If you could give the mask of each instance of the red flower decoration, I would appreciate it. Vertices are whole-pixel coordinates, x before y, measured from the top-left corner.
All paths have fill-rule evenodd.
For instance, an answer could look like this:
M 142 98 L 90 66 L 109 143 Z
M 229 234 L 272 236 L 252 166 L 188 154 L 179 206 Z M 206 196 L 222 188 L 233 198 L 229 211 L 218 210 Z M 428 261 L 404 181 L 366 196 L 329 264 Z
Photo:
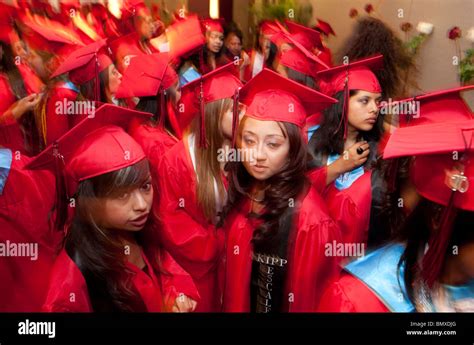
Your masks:
M 412 30 L 412 24 L 408 22 L 405 22 L 401 24 L 400 27 L 403 32 L 407 32 L 411 30 Z
M 354 17 L 358 16 L 358 12 L 357 9 L 353 8 L 352 8 L 349 13 L 350 18 L 354 18 Z
M 365 5 L 365 8 L 364 8 L 367 13 L 369 14 L 374 11 L 373 5 L 369 3 L 370 4 Z
M 462 33 L 461 29 L 458 27 L 456 26 L 449 30 L 448 34 L 448 38 L 452 40 L 455 40 L 461 37 Z

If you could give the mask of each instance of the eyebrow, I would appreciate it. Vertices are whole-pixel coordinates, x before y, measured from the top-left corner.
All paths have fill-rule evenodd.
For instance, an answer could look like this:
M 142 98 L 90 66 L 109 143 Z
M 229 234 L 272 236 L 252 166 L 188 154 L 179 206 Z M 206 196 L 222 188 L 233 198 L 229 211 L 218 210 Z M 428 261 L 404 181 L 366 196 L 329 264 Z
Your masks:
M 282 135 L 278 134 L 271 134 L 269 135 L 264 136 L 267 137 L 281 137 L 286 138 Z M 244 134 L 248 133 L 246 134 L 250 134 L 256 136 L 257 136 L 256 134 L 251 131 L 247 130 L 246 131 L 245 129 Z

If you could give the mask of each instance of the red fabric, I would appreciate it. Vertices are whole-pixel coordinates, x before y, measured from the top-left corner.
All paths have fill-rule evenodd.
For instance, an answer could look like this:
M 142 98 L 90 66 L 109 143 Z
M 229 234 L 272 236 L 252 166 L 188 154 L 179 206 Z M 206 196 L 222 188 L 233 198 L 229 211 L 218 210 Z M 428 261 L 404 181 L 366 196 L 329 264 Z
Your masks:
M 129 133 L 143 149 L 150 163 L 151 172 L 154 177 L 157 176 L 159 163 L 163 157 L 178 141 L 175 137 L 172 136 L 162 128 L 158 126 L 154 127 L 145 123 L 138 124 L 136 123 L 131 126 Z
M 389 312 L 389 310 L 372 291 L 357 278 L 348 273 L 344 272 L 339 279 L 331 284 L 324 293 L 317 311 L 324 312 Z
M 132 279 L 134 285 L 147 309 L 148 312 L 156 312 L 169 311 L 175 300 L 181 293 L 199 302 L 199 296 L 191 280 L 184 270 L 178 266 L 171 256 L 167 252 L 162 252 L 161 259 L 161 263 L 166 274 L 157 275 L 146 256 L 142 253 L 143 258 L 146 264 L 148 274 L 131 263 L 127 263 L 127 267 L 132 271 L 134 275 Z M 43 311 L 52 312 L 93 312 L 87 289 L 87 284 L 81 272 L 75 263 L 68 255 L 64 249 L 58 257 L 55 263 L 50 279 L 50 283 L 47 297 L 42 309 Z
M 183 141 L 180 141 L 164 155 L 158 171 L 159 179 L 159 202 L 154 202 L 153 213 L 157 223 L 161 221 L 162 227 L 156 232 L 164 246 L 176 260 L 192 277 L 201 297 L 201 302 L 197 307 L 197 311 L 206 312 L 220 311 L 220 297 L 218 271 L 224 248 L 224 233 L 222 229 L 217 229 L 207 221 L 201 209 L 197 204 L 196 189 L 196 176 L 188 150 Z
M 77 115 L 65 115 L 57 114 L 56 110 L 57 108 L 57 104 L 70 101 L 76 101 L 78 94 L 75 90 L 64 87 L 63 83 L 59 83 L 51 90 L 49 99 L 47 100 L 46 107 L 46 145 L 49 145 L 59 138 L 80 121 L 84 117 Z
M 298 219 L 293 230 L 295 239 L 293 248 L 289 248 L 289 254 L 286 287 L 286 295 L 293 293 L 294 302 L 285 302 L 290 312 L 308 312 L 315 311 L 320 302 L 322 293 L 327 285 L 332 282 L 336 274 L 338 261 L 336 257 L 325 256 L 325 244 L 339 239 L 340 235 L 336 224 L 330 219 L 323 201 L 315 189 L 311 188 L 302 201 Z M 228 216 L 226 222 L 227 244 L 225 294 L 224 298 L 224 311 L 229 312 L 250 312 L 250 284 L 252 264 L 251 255 L 252 251 L 251 240 L 254 229 L 247 217 L 251 202 L 247 201 Z
M 20 126 L 7 110 L 17 101 L 10 87 L 8 79 L 5 74 L 1 73 L 0 76 L 0 146 L 6 147 L 11 149 L 14 151 L 24 152 L 24 141 Z
M 371 171 L 366 171 L 363 175 L 356 180 L 349 188 L 342 190 L 338 190 L 333 183 L 330 184 L 323 195 L 323 197 L 329 210 L 329 214 L 340 227 L 343 243 L 362 243 L 367 244 L 368 238 L 368 231 L 370 220 L 370 215 L 372 198 L 371 177 Z
M 22 63 L 18 65 L 18 68 L 21 74 L 22 78 L 23 79 L 26 91 L 28 94 L 37 93 L 41 92 L 45 85 L 32 69 L 26 64 Z
M 322 195 L 326 188 L 327 170 L 327 166 L 323 166 L 325 167 L 311 169 L 307 172 L 307 176 L 313 186 L 317 190 L 320 195 Z
M 33 257 L 0 257 L 0 312 L 39 312 L 46 295 L 48 283 L 48 277 L 62 239 L 62 233 L 52 231 L 51 213 L 55 200 L 55 181 L 54 176 L 51 172 L 42 170 L 34 171 L 24 170 L 25 165 L 32 161 L 28 156 L 13 154 L 12 165 L 3 192 L 0 196 L 0 243 L 8 242 L 17 244 L 28 243 L 38 243 L 38 253 L 37 260 L 31 260 Z

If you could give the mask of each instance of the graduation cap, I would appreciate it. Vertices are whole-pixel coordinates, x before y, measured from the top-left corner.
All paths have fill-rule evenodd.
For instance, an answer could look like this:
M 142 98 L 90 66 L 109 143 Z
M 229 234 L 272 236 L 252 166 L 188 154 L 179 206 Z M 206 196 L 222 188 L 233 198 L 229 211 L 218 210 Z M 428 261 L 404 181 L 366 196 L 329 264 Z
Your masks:
M 215 101 L 227 98 L 234 98 L 234 127 L 237 120 L 238 122 L 237 106 L 238 108 L 238 91 L 243 85 L 238 76 L 238 67 L 235 62 L 231 62 L 212 71 L 189 83 L 182 87 L 182 103 L 187 111 L 188 116 L 193 117 L 198 112 L 201 118 L 200 143 L 200 147 L 207 147 L 205 127 L 205 112 L 204 108 L 205 104 Z
M 165 31 L 169 46 L 171 57 L 174 59 L 189 55 L 197 49 L 203 46 L 206 41 L 201 29 L 201 25 L 197 16 L 198 15 L 191 15 L 182 20 L 176 22 L 169 26 Z
M 223 20 L 221 19 L 205 19 L 200 21 L 203 29 L 208 32 L 216 31 L 222 33 L 224 33 L 223 24 Z
M 438 225 L 429 242 L 429 247 L 423 259 L 422 266 L 422 275 L 429 287 L 433 286 L 441 271 L 452 230 L 456 208 L 474 212 L 474 119 L 445 123 L 441 120 L 437 123 L 417 125 L 396 129 L 388 141 L 384 154 L 384 158 L 393 158 L 407 156 L 415 156 L 410 171 L 410 176 L 418 193 L 427 199 L 441 205 L 445 206 Z M 437 100 L 438 106 L 445 107 L 443 100 Z
M 285 21 L 285 22 L 292 37 L 307 49 L 311 51 L 315 48 L 322 49 L 323 45 L 320 37 L 320 33 L 317 31 L 307 27 L 288 20 Z
M 181 130 L 178 121 L 173 112 L 169 112 L 166 106 L 165 101 L 166 90 L 173 85 L 178 82 L 178 76 L 174 70 L 170 65 L 170 57 L 168 53 L 159 53 L 148 55 L 142 55 L 132 58 L 130 64 L 123 76 L 122 81 L 116 93 L 116 98 L 146 97 L 155 96 L 160 98 L 160 125 L 164 125 L 164 117 L 167 116 L 174 131 L 178 137 L 181 137 Z
M 69 198 L 75 195 L 79 182 L 133 165 L 146 158 L 141 146 L 126 133 L 131 122 L 135 119 L 148 119 L 151 114 L 131 110 L 110 104 L 105 104 L 96 110 L 94 118 L 86 118 L 50 145 L 30 162 L 26 168 L 31 169 L 48 169 L 52 170 L 65 179 L 66 194 Z
M 55 52 L 63 46 L 66 45 L 70 45 L 85 46 L 78 35 L 58 22 L 52 21 L 48 21 L 42 24 L 29 20 L 22 23 L 22 32 L 24 41 L 33 49 L 43 51 Z
M 341 119 L 344 123 L 344 140 L 347 136 L 347 122 L 349 99 L 351 90 L 362 90 L 373 93 L 382 93 L 381 85 L 373 72 L 383 68 L 383 55 L 376 56 L 367 58 L 350 63 L 330 68 L 317 73 L 317 77 L 319 81 L 320 90 L 327 95 L 333 96 L 340 91 L 344 91 L 344 96 L 343 113 Z
M 336 35 L 330 24 L 320 19 L 317 19 L 317 22 L 316 29 L 320 30 L 321 32 L 327 36 L 328 36 L 331 34 L 335 36 L 337 36 Z
M 106 40 L 104 39 L 80 48 L 76 50 L 66 58 L 54 72 L 51 76 L 52 78 L 65 73 L 69 73 L 69 79 L 74 83 L 81 85 L 95 78 L 96 78 L 96 100 L 99 101 L 100 86 L 99 75 L 97 75 L 112 64 L 112 61 L 108 55 L 101 51 L 104 48 Z
M 472 111 L 462 97 L 461 93 L 474 90 L 474 84 L 466 86 L 432 92 L 401 100 L 384 104 L 381 109 L 389 107 L 398 109 L 399 114 L 399 125 L 402 127 L 410 125 L 417 125 L 444 122 L 443 123 L 460 121 L 472 119 L 473 117 Z
M 240 91 L 239 96 L 241 102 L 247 105 L 246 115 L 261 121 L 279 121 L 291 123 L 296 125 L 303 130 L 307 116 L 321 111 L 332 104 L 337 103 L 335 99 L 284 77 L 268 69 L 264 69 L 247 83 Z
M 138 44 L 139 40 L 139 35 L 135 32 L 122 36 L 113 40 L 108 40 L 108 46 L 117 63 L 117 67 L 123 74 L 126 69 L 128 65 L 124 63 L 126 57 L 133 57 L 146 54 L 140 49 Z

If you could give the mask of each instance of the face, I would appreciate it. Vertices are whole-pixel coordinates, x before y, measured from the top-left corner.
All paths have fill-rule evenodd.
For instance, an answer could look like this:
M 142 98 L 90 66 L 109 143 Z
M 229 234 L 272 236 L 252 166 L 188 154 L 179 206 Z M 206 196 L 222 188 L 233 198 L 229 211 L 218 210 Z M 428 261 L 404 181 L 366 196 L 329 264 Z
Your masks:
M 457 262 L 458 262 L 463 273 L 470 279 L 474 279 L 474 243 L 467 243 L 459 247 L 459 258 Z
M 48 73 L 46 67 L 46 65 L 42 58 L 33 50 L 31 50 L 29 55 L 28 56 L 28 62 L 29 64 L 34 70 L 39 77 L 44 79 L 47 78 Z
M 179 85 L 179 82 L 176 82 L 175 84 L 170 87 L 175 95 L 175 104 L 176 104 L 180 101 L 182 93 L 181 94 L 181 89 Z
M 14 52 L 15 56 L 19 56 L 20 57 L 22 61 L 27 61 L 28 55 L 23 42 L 21 41 L 16 41 L 16 42 L 12 44 L 13 54 Z
M 111 64 L 108 68 L 108 74 L 109 84 L 108 86 L 110 94 L 114 95 L 117 91 L 120 84 L 122 80 L 122 76 L 121 74 L 116 68 L 114 64 Z
M 233 107 L 231 107 L 222 115 L 221 122 L 221 127 L 222 133 L 225 138 L 229 140 L 232 140 L 232 136 L 233 114 Z M 245 107 L 244 105 L 239 103 L 239 123 L 242 118 L 245 112 Z
M 228 35 L 228 36 L 225 43 L 227 49 L 235 56 L 240 56 L 242 48 L 242 44 L 239 38 L 234 34 L 232 33 Z
M 261 31 L 259 37 L 259 44 L 260 48 L 263 53 L 265 57 L 265 59 L 268 59 L 270 51 L 270 47 L 271 43 L 269 39 L 269 36 L 264 35 Z
M 216 31 L 206 32 L 207 43 L 207 47 L 211 52 L 215 53 L 219 53 L 223 45 L 224 41 L 224 37 L 223 33 Z
M 373 93 L 361 90 L 359 90 L 356 94 L 350 97 L 349 103 L 349 107 L 348 122 L 349 126 L 356 130 L 361 131 L 369 131 L 373 128 L 377 121 L 378 117 L 378 107 L 381 101 L 381 93 Z
M 150 39 L 154 36 L 155 30 L 155 24 L 151 16 L 149 15 L 143 14 L 138 17 L 136 27 L 137 32 L 142 38 L 146 39 Z
M 96 201 L 97 207 L 92 208 L 96 210 L 93 216 L 96 222 L 101 228 L 131 231 L 139 231 L 145 226 L 152 206 L 153 196 L 153 189 L 151 181 L 151 176 L 148 177 L 141 186 L 128 191 L 122 192 L 115 196 L 99 198 Z
M 261 121 L 245 116 L 241 134 L 241 148 L 247 153 L 248 159 L 243 163 L 249 174 L 259 181 L 264 181 L 283 170 L 289 159 L 289 152 L 290 146 L 288 136 L 283 126 L 275 121 Z

